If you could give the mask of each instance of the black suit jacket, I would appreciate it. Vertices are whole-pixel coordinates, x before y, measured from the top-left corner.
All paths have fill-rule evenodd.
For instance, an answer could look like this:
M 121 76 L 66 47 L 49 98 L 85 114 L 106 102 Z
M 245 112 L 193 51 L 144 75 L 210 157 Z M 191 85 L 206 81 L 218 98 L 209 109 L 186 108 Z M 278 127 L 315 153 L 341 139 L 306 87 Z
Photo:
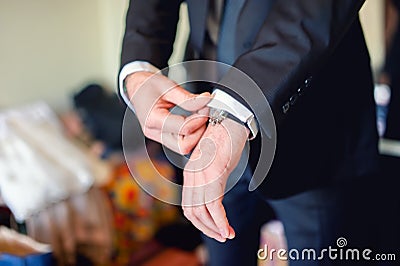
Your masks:
M 373 88 L 369 58 L 358 16 L 358 12 L 364 0 L 270 0 L 271 4 L 267 12 L 266 17 L 251 45 L 239 56 L 234 65 L 252 78 L 262 90 L 270 104 L 277 124 L 277 149 L 273 165 L 260 190 L 269 197 L 282 197 L 309 189 L 368 175 L 376 170 L 377 142 L 373 96 Z M 136 60 L 145 60 L 160 68 L 166 67 L 175 36 L 179 7 L 182 0 L 140 0 L 131 2 L 127 15 L 126 27 L 121 60 L 122 66 Z M 202 55 L 208 0 L 187 0 L 190 19 L 191 35 L 189 44 L 198 55 Z M 257 110 L 258 106 L 264 106 L 255 100 L 251 104 L 255 113 L 262 114 L 265 110 Z M 257 152 L 252 158 L 253 166 L 257 161 Z M 261 130 L 268 131 L 261 123 Z
M 384 137 L 390 139 L 400 140 L 400 77 L 400 19 L 397 23 L 397 27 L 393 37 L 389 48 L 386 54 L 386 59 L 385 63 L 384 70 L 388 75 L 390 79 L 391 95 L 390 102 L 388 106 L 387 118 L 386 123 L 386 129 Z M 398 12 L 400 12 L 400 0 L 394 0 L 392 1 Z

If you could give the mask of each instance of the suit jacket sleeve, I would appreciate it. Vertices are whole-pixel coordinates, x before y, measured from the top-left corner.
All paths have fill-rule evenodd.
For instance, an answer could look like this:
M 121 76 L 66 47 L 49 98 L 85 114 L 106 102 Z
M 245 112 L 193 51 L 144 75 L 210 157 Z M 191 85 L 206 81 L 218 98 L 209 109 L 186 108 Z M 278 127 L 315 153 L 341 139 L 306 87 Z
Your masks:
M 125 34 L 123 40 L 121 59 L 121 67 L 133 61 L 146 61 L 161 69 L 167 66 L 168 60 L 172 52 L 176 31 L 177 24 L 179 17 L 179 8 L 182 0 L 131 0 L 129 6 L 127 13 Z
M 296 101 L 300 101 L 301 95 L 311 89 L 310 82 L 311 78 L 323 64 L 325 59 L 331 54 L 347 30 L 357 17 L 364 0 L 276 0 L 257 37 L 251 50 L 240 56 L 233 65 L 253 79 L 261 89 L 272 109 L 276 124 L 279 126 Z M 224 84 L 229 84 L 238 89 L 237 93 L 244 97 L 260 122 L 265 114 L 265 103 L 261 102 L 263 99 L 250 92 L 232 75 L 228 72 L 222 80 Z M 262 123 L 260 125 L 264 133 L 269 131 Z

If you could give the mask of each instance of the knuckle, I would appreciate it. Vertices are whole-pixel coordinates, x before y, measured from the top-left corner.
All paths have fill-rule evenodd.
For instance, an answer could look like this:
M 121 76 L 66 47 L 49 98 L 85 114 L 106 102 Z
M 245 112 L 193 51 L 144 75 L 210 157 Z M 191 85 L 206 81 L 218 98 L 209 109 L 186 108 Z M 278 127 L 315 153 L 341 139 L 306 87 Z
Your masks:
M 189 145 L 191 144 L 184 141 L 181 141 L 179 145 L 179 150 L 182 155 L 185 155 L 190 153 L 193 147 L 191 146 L 193 145 Z
M 182 155 L 186 155 L 190 153 L 191 149 L 190 147 L 186 146 L 185 147 L 181 147 L 180 150 L 180 151 Z
M 145 128 L 143 131 L 143 135 L 144 133 L 145 137 L 150 138 L 152 138 L 152 135 L 148 129 L 149 128 Z
M 186 119 L 183 125 L 180 129 L 180 134 L 184 135 L 188 135 L 194 133 L 196 129 L 194 122 L 193 124 L 193 119 Z
M 211 201 L 207 203 L 206 204 L 207 209 L 216 209 L 219 205 L 217 201 L 216 200 L 212 200 L 214 201 Z
M 185 217 L 189 220 L 193 219 L 193 213 L 191 209 L 192 208 L 183 208 L 183 213 Z
M 193 209 L 193 213 L 195 216 L 200 218 L 202 215 L 202 209 L 199 207 L 197 207 Z
M 194 99 L 195 95 L 193 93 L 187 92 L 189 93 L 185 93 L 184 96 L 184 103 L 188 103 L 187 102 Z
M 158 119 L 153 115 L 150 114 L 145 121 L 145 127 L 150 128 L 157 128 L 159 123 L 158 124 Z
M 181 127 L 179 131 L 179 134 L 185 136 L 186 136 L 192 133 L 192 129 L 185 126 L 183 127 Z
M 144 135 L 146 135 L 144 136 L 148 138 L 156 141 L 157 140 L 157 136 L 153 131 L 149 129 L 145 129 L 143 132 Z
M 193 209 L 194 216 L 195 216 L 199 219 L 200 219 L 204 218 L 205 214 L 205 210 L 206 211 L 204 207 L 197 207 Z

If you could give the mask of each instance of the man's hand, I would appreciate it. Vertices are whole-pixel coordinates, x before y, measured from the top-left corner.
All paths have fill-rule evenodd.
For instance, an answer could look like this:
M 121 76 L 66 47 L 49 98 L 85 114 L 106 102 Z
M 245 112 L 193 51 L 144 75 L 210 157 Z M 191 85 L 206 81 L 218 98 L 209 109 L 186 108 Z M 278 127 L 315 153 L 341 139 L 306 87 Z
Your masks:
M 184 211 L 184 215 L 200 230 L 208 236 L 222 242 L 235 237 L 235 233 L 233 228 L 229 224 L 222 201 L 228 177 L 238 164 L 248 136 L 249 131 L 245 126 L 226 118 L 221 124 L 213 125 L 209 125 L 199 143 L 194 150 L 184 170 L 184 183 L 182 199 L 182 206 Z
M 181 154 L 188 154 L 197 144 L 204 132 L 206 128 L 208 109 L 206 106 L 210 99 L 210 93 L 205 93 L 198 95 L 192 94 L 181 87 L 163 75 L 146 72 L 135 72 L 127 77 L 125 82 L 129 96 L 145 135 L 147 137 L 161 143 L 172 150 Z M 171 114 L 170 109 L 174 108 L 176 105 L 188 111 L 193 112 L 192 115 L 186 117 L 182 115 Z

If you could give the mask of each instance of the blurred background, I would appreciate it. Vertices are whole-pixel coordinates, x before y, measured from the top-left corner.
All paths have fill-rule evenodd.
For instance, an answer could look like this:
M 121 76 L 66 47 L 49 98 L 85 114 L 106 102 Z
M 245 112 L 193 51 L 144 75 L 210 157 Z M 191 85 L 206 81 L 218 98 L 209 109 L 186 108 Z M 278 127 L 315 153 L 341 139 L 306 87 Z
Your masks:
M 0 193 L 1 201 L 0 262 L 15 259 L 35 259 L 39 265 L 161 265 L 199 265 L 206 261 L 206 252 L 202 246 L 198 233 L 184 221 L 178 208 L 156 201 L 142 191 L 132 179 L 121 152 L 121 125 L 125 107 L 121 105 L 115 94 L 119 69 L 119 60 L 128 0 L 111 1 L 105 0 L 66 1 L 56 0 L 1 0 L 0 5 Z M 375 94 L 377 100 L 378 128 L 383 136 L 390 93 L 390 85 L 383 71 L 390 42 L 398 21 L 396 10 L 390 1 L 367 0 L 361 12 L 361 17 L 372 59 L 371 63 L 376 79 L 377 86 Z M 186 8 L 183 3 L 178 29 L 178 34 L 170 64 L 182 61 L 186 41 L 189 33 Z M 396 140 L 382 138 L 381 149 L 387 176 L 395 175 L 399 146 Z M 153 163 L 157 169 L 172 180 L 179 178 L 154 143 L 149 143 L 149 149 L 154 158 Z M 283 230 L 279 224 L 274 223 L 264 228 L 263 240 L 277 247 L 284 245 Z M 132 154 L 133 165 L 151 179 L 156 175 L 142 158 L 143 151 L 139 149 Z M 56 146 L 58 153 L 51 152 Z

